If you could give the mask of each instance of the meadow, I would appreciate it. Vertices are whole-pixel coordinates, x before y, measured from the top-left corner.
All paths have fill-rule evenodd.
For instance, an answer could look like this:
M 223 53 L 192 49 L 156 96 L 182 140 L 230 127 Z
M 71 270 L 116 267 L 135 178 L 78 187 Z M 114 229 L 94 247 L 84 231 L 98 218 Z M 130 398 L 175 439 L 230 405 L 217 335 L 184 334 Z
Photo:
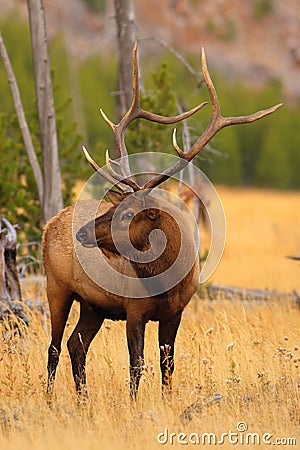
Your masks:
M 245 287 L 268 289 L 274 289 L 285 291 L 300 290 L 300 270 L 299 263 L 286 258 L 287 255 L 300 255 L 300 192 L 293 192 L 275 191 L 264 189 L 219 188 L 218 192 L 222 201 L 227 223 L 227 233 L 225 250 L 220 265 L 210 281 L 226 285 L 233 285 Z
M 212 446 L 260 449 L 268 445 L 300 448 L 300 408 L 299 397 L 300 377 L 300 310 L 283 294 L 281 299 L 255 302 L 207 299 L 201 287 L 185 311 L 177 339 L 173 394 L 170 398 L 162 399 L 160 388 L 159 358 L 156 323 L 149 323 L 146 331 L 145 368 L 136 405 L 131 403 L 128 394 L 128 358 L 124 323 L 106 321 L 91 346 L 87 362 L 89 397 L 87 405 L 77 405 L 66 343 L 76 321 L 78 311 L 76 306 L 69 317 L 55 388 L 55 398 L 51 408 L 47 404 L 45 395 L 47 350 L 49 343 L 49 316 L 37 309 L 30 312 L 30 326 L 16 333 L 9 331 L 7 322 L 1 323 L 0 360 L 0 449 L 5 450 L 32 450 L 152 449 L 164 447 L 177 448 L 184 446 Z M 275 289 L 285 292 L 295 290 L 300 291 L 300 263 L 286 259 L 285 255 L 299 253 L 300 193 L 219 188 L 227 219 L 227 244 L 221 263 L 211 280 L 216 284 Z M 44 286 L 26 280 L 23 291 L 24 297 L 36 299 L 46 305 Z M 181 416 L 183 411 L 193 403 L 188 420 Z M 213 403 L 217 395 L 223 396 L 219 402 Z

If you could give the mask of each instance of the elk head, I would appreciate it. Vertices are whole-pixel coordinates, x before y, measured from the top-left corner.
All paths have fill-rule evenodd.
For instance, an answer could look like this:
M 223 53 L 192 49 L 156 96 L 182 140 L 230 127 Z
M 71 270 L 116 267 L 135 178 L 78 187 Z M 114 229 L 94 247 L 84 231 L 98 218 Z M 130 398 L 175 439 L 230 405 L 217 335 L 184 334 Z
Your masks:
M 92 247 L 97 246 L 101 248 L 105 251 L 109 251 L 116 254 L 120 253 L 124 256 L 129 257 L 128 253 L 129 249 L 126 245 L 129 237 L 135 248 L 141 251 L 145 251 L 149 249 L 150 244 L 149 239 L 151 232 L 158 228 L 161 215 L 157 200 L 146 191 L 139 191 L 135 194 L 127 193 L 120 193 L 112 190 L 107 192 L 106 196 L 113 205 L 105 214 L 88 223 L 79 230 L 76 235 L 77 240 L 85 247 Z M 115 231 L 114 237 L 111 230 Z

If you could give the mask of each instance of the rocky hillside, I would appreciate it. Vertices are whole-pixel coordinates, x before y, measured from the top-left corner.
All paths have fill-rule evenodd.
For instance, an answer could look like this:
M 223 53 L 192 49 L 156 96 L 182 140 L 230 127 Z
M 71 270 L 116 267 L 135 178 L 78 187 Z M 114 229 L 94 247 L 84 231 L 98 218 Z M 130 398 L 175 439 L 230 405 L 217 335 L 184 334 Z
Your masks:
M 221 71 L 234 76 L 242 74 L 252 83 L 261 84 L 271 78 L 279 78 L 282 82 L 286 99 L 291 101 L 300 95 L 300 0 L 150 0 L 136 0 L 135 5 L 138 30 L 137 34 L 139 38 L 154 38 L 164 40 L 181 52 L 199 53 L 201 46 L 205 46 L 209 59 L 210 65 Z M 65 41 L 70 51 L 79 58 L 84 58 L 95 52 L 110 52 L 115 42 L 115 25 L 113 15 L 113 0 L 98 1 L 104 5 L 102 14 L 96 13 L 88 8 L 88 0 L 44 0 L 50 37 L 59 32 L 64 34 Z M 25 0 L 0 0 L 0 17 L 17 9 L 26 19 L 27 9 Z M 140 50 L 146 53 L 149 49 L 160 52 L 160 45 L 144 39 Z

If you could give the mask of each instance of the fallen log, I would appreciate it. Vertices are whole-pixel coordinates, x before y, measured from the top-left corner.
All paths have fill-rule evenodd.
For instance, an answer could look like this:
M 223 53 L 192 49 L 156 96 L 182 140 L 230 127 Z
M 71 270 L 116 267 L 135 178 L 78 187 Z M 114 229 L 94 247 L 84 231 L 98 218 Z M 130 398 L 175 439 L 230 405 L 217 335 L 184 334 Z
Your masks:
M 287 292 L 267 289 L 262 289 L 244 288 L 233 286 L 225 286 L 213 284 L 207 284 L 204 288 L 207 295 L 210 300 L 217 300 L 224 299 L 228 300 L 255 301 L 262 301 L 279 300 L 286 299 L 296 303 L 300 308 L 300 296 L 296 290 L 291 292 Z
M 204 397 L 197 400 L 190 405 L 180 414 L 179 419 L 182 423 L 186 424 L 191 421 L 194 417 L 194 416 L 198 416 L 198 417 L 203 413 L 206 408 L 219 403 L 222 400 L 223 396 L 219 394 L 215 394 L 209 397 Z
M 292 256 L 288 255 L 287 257 L 286 255 L 286 258 L 294 260 L 300 261 L 300 256 Z

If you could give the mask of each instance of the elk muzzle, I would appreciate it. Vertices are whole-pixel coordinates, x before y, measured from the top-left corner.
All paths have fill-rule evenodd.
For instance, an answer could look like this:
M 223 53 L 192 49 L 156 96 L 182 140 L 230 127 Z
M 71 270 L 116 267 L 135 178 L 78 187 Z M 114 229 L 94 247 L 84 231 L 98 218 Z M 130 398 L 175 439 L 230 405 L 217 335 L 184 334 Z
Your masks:
M 76 234 L 76 238 L 79 243 L 85 247 L 90 248 L 97 246 L 97 243 L 95 235 L 95 228 L 91 226 L 90 227 L 88 223 L 88 226 L 84 226 L 80 228 Z

